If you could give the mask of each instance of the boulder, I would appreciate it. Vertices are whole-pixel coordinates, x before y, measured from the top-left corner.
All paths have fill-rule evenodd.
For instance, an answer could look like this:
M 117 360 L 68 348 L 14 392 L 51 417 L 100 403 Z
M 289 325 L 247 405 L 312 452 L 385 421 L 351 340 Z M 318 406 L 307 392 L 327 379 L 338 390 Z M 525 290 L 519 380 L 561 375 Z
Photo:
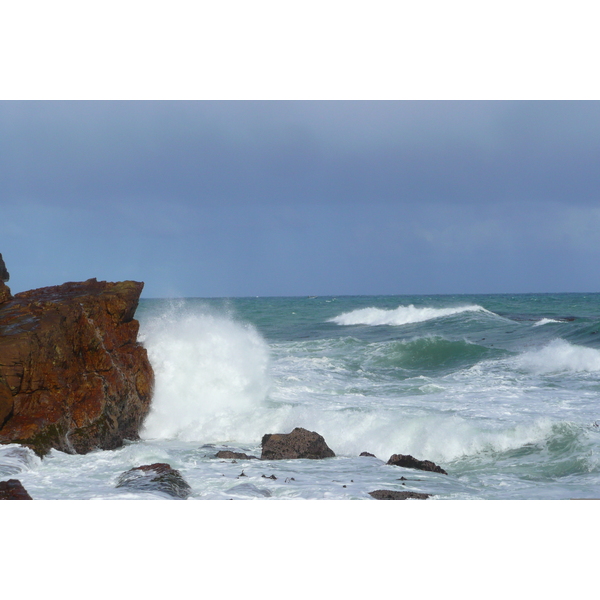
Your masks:
M 394 500 L 417 499 L 425 499 L 430 498 L 431 494 L 422 493 L 406 491 L 407 492 L 402 492 L 390 490 L 376 490 L 368 494 L 378 500 Z
M 191 494 L 191 488 L 179 472 L 166 463 L 156 463 L 149 465 L 144 465 L 132 469 L 120 475 L 116 486 L 117 488 L 124 487 L 136 491 L 146 491 L 164 493 L 175 498 L 185 499 Z
M 53 448 L 70 453 L 85 453 L 95 449 L 113 449 L 121 446 L 124 440 L 139 440 L 138 430 L 149 409 L 153 384 L 153 372 L 145 349 L 137 341 L 139 323 L 133 318 L 144 283 L 129 281 L 114 283 L 91 280 L 38 289 L 17 294 L 7 302 L 0 304 L 0 444 L 17 443 L 29 447 L 42 456 Z
M 268 460 L 297 459 L 299 458 L 320 459 L 335 456 L 334 452 L 327 446 L 323 437 L 317 433 L 308 431 L 302 428 L 295 428 L 290 434 L 265 434 L 262 439 L 262 449 L 261 460 Z
M 376 456 L 368 452 L 364 451 L 365 452 L 361 452 L 359 456 L 362 457 L 376 457 Z
M 257 459 L 257 457 L 253 456 L 246 455 L 245 453 L 237 452 L 226 450 L 218 451 L 214 458 L 229 459 L 240 459 L 244 460 Z
M 0 500 L 32 500 L 32 499 L 19 480 L 14 479 L 10 479 L 7 481 L 0 481 Z
M 448 475 L 446 471 L 431 461 L 417 459 L 410 455 L 393 454 L 386 464 L 408 468 L 434 472 Z

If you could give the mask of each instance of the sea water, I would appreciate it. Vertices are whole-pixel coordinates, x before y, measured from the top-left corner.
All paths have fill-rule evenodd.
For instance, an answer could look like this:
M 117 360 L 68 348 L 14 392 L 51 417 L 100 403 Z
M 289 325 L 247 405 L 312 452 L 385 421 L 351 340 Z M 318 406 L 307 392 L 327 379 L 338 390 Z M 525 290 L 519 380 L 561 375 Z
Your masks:
M 120 474 L 135 466 L 165 461 L 180 472 L 192 488 L 191 499 L 367 499 L 374 489 L 423 492 L 435 499 L 559 499 L 600 497 L 600 294 L 532 294 L 526 295 L 385 296 L 204 299 L 142 299 L 136 314 L 140 322 L 140 340 L 147 349 L 156 377 L 153 401 L 138 440 L 115 450 L 74 456 L 53 450 L 43 460 L 19 445 L 0 446 L 0 479 L 18 478 L 34 499 L 166 499 L 161 493 L 129 491 L 115 486 Z M 267 433 L 287 433 L 297 426 L 320 433 L 337 457 L 323 460 L 225 460 L 214 458 L 218 450 L 229 449 L 260 457 L 262 436 Z M 441 465 L 448 475 L 401 468 L 386 464 L 391 454 L 406 454 Z

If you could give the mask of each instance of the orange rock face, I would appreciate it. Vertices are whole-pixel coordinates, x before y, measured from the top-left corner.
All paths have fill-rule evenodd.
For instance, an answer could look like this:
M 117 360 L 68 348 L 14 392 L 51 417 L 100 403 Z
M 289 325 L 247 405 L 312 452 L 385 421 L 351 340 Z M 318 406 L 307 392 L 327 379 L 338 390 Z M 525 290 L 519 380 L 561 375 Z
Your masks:
M 133 318 L 144 283 L 130 281 L 114 283 L 91 280 L 84 282 L 71 283 L 19 293 L 12 297 L 0 289 L 0 443 L 20 443 L 43 455 L 52 448 L 71 453 L 85 453 L 95 449 L 113 449 L 121 446 L 124 440 L 138 440 L 138 430 L 149 409 L 153 384 L 153 372 L 145 349 L 137 341 L 139 323 Z

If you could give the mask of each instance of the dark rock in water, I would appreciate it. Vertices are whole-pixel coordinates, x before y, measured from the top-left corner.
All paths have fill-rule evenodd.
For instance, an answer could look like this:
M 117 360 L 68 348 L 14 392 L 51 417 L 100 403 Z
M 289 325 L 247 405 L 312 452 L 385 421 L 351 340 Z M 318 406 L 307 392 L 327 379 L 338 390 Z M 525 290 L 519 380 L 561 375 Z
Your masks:
M 258 461 L 258 457 L 246 455 L 245 453 L 229 451 L 228 450 L 218 451 L 214 458 L 229 459 L 245 459 L 243 460 L 257 459 Z
M 170 465 L 165 463 L 155 463 L 150 465 L 145 465 L 131 469 L 120 476 L 117 483 L 116 487 L 123 487 L 137 491 L 162 492 L 176 498 L 185 499 L 189 496 L 192 490 L 188 483 L 184 480 L 179 471 L 172 469 Z
M 262 473 L 261 477 L 264 478 L 275 480 L 277 480 L 277 478 L 273 473 L 271 476 L 267 476 L 263 474 Z
M 0 500 L 32 500 L 32 499 L 19 480 L 11 479 L 7 481 L 0 481 Z
M 1 253 L 0 254 L 0 282 L 5 282 L 9 281 L 10 277 Z
M 425 499 L 430 498 L 431 494 L 422 493 L 406 491 L 407 492 L 401 492 L 390 490 L 376 490 L 368 494 L 378 500 L 394 500 L 417 499 Z
M 361 452 L 359 456 L 371 457 L 375 457 L 376 456 L 368 452 Z
M 416 469 L 440 473 L 447 475 L 447 472 L 437 465 L 430 461 L 426 460 L 419 460 L 409 455 L 394 454 L 390 458 L 387 464 L 408 468 Z
M 272 495 L 269 490 L 259 488 L 250 483 L 244 483 L 233 487 L 228 490 L 227 492 L 235 495 L 239 495 L 259 497 L 259 496 L 266 497 L 271 497 Z
M 86 453 L 94 449 L 113 449 L 122 446 L 124 440 L 139 440 L 138 430 L 149 410 L 153 383 L 153 372 L 145 349 L 137 341 L 139 323 L 133 318 L 144 283 L 129 281 L 113 283 L 91 279 L 85 282 L 68 283 L 21 293 L 0 305 L 0 444 L 17 443 L 33 449 L 38 455 L 44 455 L 52 448 L 69 453 Z
M 320 459 L 335 456 L 334 452 L 327 446 L 323 437 L 315 432 L 311 432 L 302 428 L 295 428 L 290 434 L 265 434 L 262 439 L 262 449 L 261 460 L 276 460 L 305 458 L 312 459 Z

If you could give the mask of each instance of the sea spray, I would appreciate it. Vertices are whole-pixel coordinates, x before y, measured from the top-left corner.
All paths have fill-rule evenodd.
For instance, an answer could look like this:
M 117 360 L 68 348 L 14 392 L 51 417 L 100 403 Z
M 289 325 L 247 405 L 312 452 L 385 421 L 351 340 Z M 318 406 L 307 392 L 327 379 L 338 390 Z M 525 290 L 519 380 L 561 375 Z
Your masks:
M 203 310 L 188 310 L 184 304 L 171 306 L 166 313 L 150 318 L 145 324 L 140 338 L 146 347 L 155 372 L 155 387 L 151 410 L 144 424 L 141 436 L 147 439 L 162 439 L 177 438 L 191 440 L 238 438 L 240 432 L 235 426 L 239 421 L 249 419 L 265 400 L 269 385 L 268 369 L 269 353 L 267 344 L 253 326 L 237 321 L 229 315 L 219 314 L 207 308 Z

